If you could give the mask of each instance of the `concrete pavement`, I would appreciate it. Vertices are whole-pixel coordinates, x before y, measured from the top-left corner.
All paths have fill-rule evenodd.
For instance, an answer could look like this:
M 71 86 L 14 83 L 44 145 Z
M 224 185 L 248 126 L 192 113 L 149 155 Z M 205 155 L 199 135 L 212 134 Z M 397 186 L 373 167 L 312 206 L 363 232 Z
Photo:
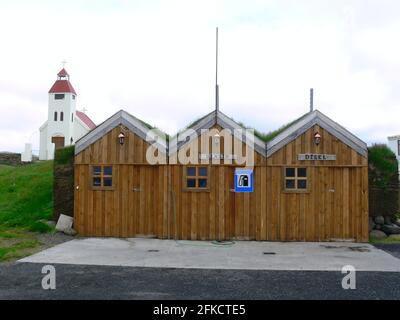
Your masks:
M 340 271 L 344 265 L 353 265 L 357 271 L 375 271 L 400 272 L 400 260 L 389 254 L 369 244 L 341 242 L 320 242 L 316 243 L 290 242 L 281 243 L 274 242 L 237 241 L 232 244 L 219 244 L 203 241 L 182 241 L 134 238 L 130 239 L 102 238 L 88 238 L 69 241 L 20 260 L 20 262 L 71 264 L 82 265 L 121 266 L 134 267 L 173 268 L 235 269 L 240 270 L 279 270 Z

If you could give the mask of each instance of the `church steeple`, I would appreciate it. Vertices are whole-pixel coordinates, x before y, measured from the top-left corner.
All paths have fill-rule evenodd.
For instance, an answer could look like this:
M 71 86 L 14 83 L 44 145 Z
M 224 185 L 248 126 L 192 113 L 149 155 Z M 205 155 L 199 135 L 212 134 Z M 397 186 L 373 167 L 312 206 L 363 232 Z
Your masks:
M 71 93 L 75 95 L 77 95 L 74 88 L 73 87 L 69 80 L 70 77 L 68 73 L 65 69 L 66 68 L 62 68 L 62 69 L 57 75 L 57 79 L 56 81 L 51 88 L 49 92 L 50 93 Z

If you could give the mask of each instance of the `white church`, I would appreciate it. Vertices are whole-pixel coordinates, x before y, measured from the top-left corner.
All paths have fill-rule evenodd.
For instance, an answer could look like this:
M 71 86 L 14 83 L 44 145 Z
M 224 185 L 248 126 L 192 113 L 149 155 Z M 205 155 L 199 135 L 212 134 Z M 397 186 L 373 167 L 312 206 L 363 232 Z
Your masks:
M 76 104 L 77 94 L 69 80 L 69 75 L 64 68 L 57 74 L 57 79 L 49 91 L 48 110 L 48 119 L 40 128 L 40 143 L 39 160 L 50 160 L 54 158 L 54 150 L 66 146 L 73 145 L 77 140 L 96 127 L 95 123 L 83 112 L 76 110 Z

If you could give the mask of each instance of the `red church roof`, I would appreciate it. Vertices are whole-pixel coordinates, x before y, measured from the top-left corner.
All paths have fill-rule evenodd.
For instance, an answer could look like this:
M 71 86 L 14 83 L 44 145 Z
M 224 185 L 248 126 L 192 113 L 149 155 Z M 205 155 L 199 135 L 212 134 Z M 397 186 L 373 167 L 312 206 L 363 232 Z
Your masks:
M 69 75 L 65 69 L 63 68 L 58 74 L 58 79 L 53 85 L 49 91 L 49 93 L 72 93 L 76 95 L 76 93 L 72 85 L 69 80 Z M 62 79 L 60 78 L 64 77 L 67 79 Z
M 94 129 L 96 126 L 94 122 L 83 112 L 79 111 L 76 111 L 76 115 L 78 116 L 80 120 L 84 122 L 90 129 Z
M 58 74 L 59 77 L 62 77 L 69 76 L 68 72 L 64 69 L 66 68 L 63 68 Z
M 53 85 L 50 90 L 49 93 L 72 93 L 76 95 L 76 93 L 71 83 L 67 80 L 57 80 Z

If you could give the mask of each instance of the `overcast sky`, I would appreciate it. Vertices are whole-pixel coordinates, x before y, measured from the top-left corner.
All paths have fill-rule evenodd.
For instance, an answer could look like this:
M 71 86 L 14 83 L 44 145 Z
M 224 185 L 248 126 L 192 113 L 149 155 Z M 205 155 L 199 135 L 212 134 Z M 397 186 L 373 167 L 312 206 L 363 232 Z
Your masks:
M 309 88 L 315 88 L 315 107 L 369 143 L 386 141 L 386 136 L 400 134 L 400 2 L 380 0 L 352 0 L 206 1 L 173 0 L 163 1 L 94 0 L 40 1 L 0 0 L 0 151 L 22 151 L 25 142 L 33 142 L 33 149 L 39 149 L 39 128 L 47 119 L 48 91 L 56 79 L 56 74 L 62 67 L 61 61 L 66 60 L 72 83 L 78 93 L 77 102 L 78 110 L 85 107 L 89 116 L 98 124 L 122 108 L 171 135 L 196 118 L 214 109 L 215 64 L 215 27 L 219 26 L 219 63 L 220 109 L 229 116 L 261 131 L 269 132 L 309 111 Z

